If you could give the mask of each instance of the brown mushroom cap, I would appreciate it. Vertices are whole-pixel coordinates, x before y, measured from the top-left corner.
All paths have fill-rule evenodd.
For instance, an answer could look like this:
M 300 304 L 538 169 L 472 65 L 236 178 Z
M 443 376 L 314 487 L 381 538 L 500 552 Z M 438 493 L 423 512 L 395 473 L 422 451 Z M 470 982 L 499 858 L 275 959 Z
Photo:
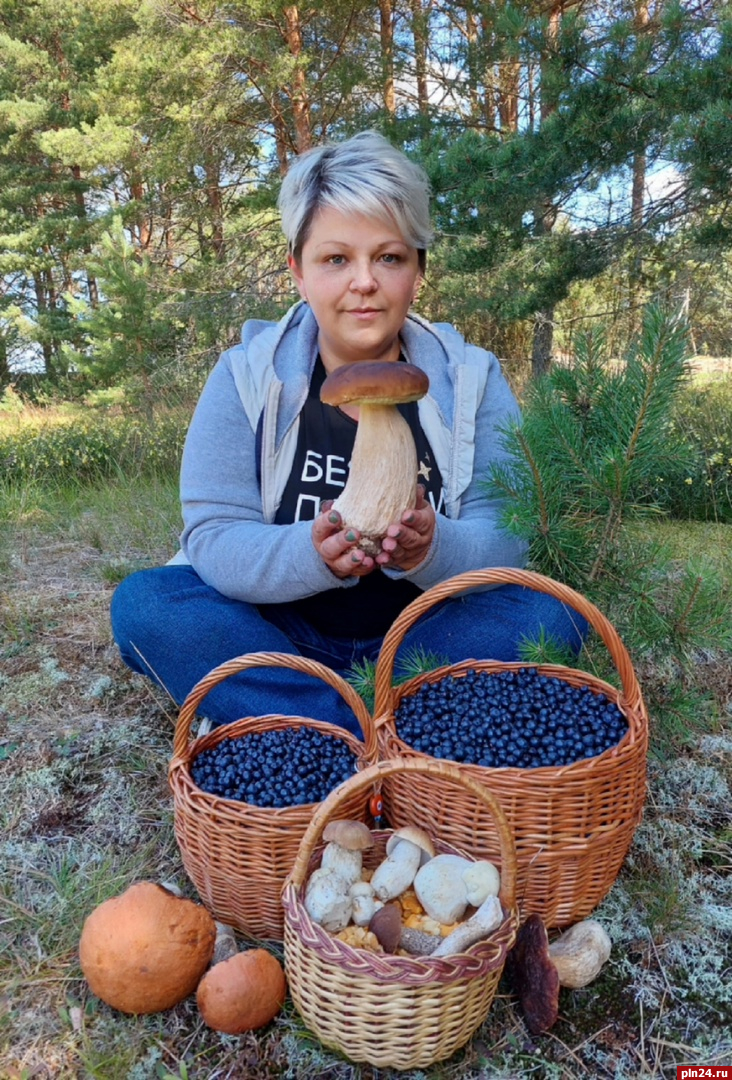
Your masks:
M 422 370 L 411 364 L 398 361 L 364 361 L 341 366 L 327 376 L 321 387 L 320 398 L 325 403 L 334 406 L 352 404 L 394 404 L 415 401 L 424 396 L 429 388 L 429 379 Z
M 374 841 L 370 830 L 366 824 L 359 821 L 347 819 L 340 819 L 328 823 L 323 830 L 323 839 L 327 842 L 333 842 L 346 849 L 355 851 L 364 850 L 373 846 Z
M 270 1022 L 278 1012 L 285 1000 L 287 988 L 286 979 L 281 964 L 271 953 L 262 948 L 243 951 L 211 968 L 200 981 L 197 992 L 197 1002 L 202 1018 L 208 1026 L 217 1031 L 233 1035 L 260 1028 Z
M 373 933 L 386 953 L 394 953 L 399 945 L 402 927 L 401 920 L 401 909 L 397 903 L 388 903 L 377 910 L 372 917 L 367 928 Z
M 163 887 L 152 882 L 140 882 L 128 888 L 125 892 L 102 903 L 89 915 L 84 924 L 79 945 L 79 957 L 82 970 L 92 992 L 107 1004 L 125 1013 L 146 1014 L 172 1007 L 194 991 L 213 954 L 216 932 L 214 920 L 203 906 L 187 899 L 178 897 Z
M 559 1000 L 559 977 L 556 968 L 549 955 L 548 934 L 539 914 L 530 914 L 519 929 L 514 947 L 510 954 L 514 982 L 529 1031 L 536 1034 L 549 1030 L 557 1020 Z

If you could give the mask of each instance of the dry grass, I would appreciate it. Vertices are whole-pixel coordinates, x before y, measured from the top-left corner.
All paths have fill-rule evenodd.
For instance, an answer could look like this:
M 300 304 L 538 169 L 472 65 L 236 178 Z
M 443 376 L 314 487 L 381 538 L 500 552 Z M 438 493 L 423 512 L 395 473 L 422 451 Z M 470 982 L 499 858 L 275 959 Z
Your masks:
M 6 505 L 6 522 L 0 553 L 0 1073 L 2 1080 L 96 1078 L 100 1080 L 312 1078 L 319 1080 L 385 1080 L 391 1072 L 351 1064 L 320 1046 L 305 1029 L 290 1004 L 266 1031 L 235 1038 L 215 1034 L 202 1025 L 192 999 L 164 1014 L 138 1018 L 120 1015 L 90 996 L 79 969 L 76 948 L 84 918 L 99 901 L 141 878 L 175 881 L 191 897 L 173 836 L 171 802 L 165 779 L 175 715 L 165 698 L 122 666 L 111 643 L 107 612 L 114 581 L 134 566 L 162 561 L 177 527 L 174 489 L 150 487 L 78 495 L 74 498 Z M 530 1038 L 508 985 L 503 984 L 486 1023 L 466 1050 L 447 1064 L 404 1076 L 446 1080 L 503 1078 L 676 1077 L 676 1064 L 729 1064 L 732 1060 L 732 981 L 729 968 L 732 931 L 732 835 L 729 812 L 732 777 L 732 675 L 727 661 L 716 657 L 717 713 L 704 718 L 707 735 L 677 755 L 652 764 L 647 812 L 622 875 L 597 914 L 613 936 L 613 956 L 596 983 L 581 991 L 563 991 L 560 1021 L 548 1036 Z

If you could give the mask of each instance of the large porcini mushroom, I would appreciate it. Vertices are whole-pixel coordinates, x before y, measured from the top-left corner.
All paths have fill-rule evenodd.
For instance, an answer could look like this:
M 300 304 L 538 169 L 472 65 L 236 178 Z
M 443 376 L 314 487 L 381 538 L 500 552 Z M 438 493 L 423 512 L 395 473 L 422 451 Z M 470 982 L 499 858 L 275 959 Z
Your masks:
M 209 1027 L 217 1031 L 233 1035 L 260 1028 L 270 1022 L 281 1008 L 286 996 L 286 979 L 281 965 L 277 959 L 264 948 L 245 950 L 213 966 L 202 978 L 197 988 L 197 1002 L 202 1018 Z
M 515 945 L 510 955 L 515 984 L 529 1030 L 534 1034 L 548 1030 L 556 1020 L 558 1013 L 559 987 L 564 986 L 577 989 L 585 986 L 595 978 L 610 954 L 611 946 L 609 935 L 596 920 L 588 920 L 575 924 L 550 946 L 546 929 L 539 914 L 528 915 L 518 932 Z
M 213 954 L 216 935 L 215 921 L 203 906 L 187 899 L 178 897 L 164 887 L 152 882 L 144 881 L 133 885 L 122 894 L 105 901 L 92 911 L 84 923 L 79 945 L 80 966 L 92 992 L 112 1007 L 129 1014 L 147 1014 L 172 1007 L 194 991 Z
M 346 525 L 360 532 L 359 547 L 372 557 L 380 553 L 382 540 L 389 525 L 400 520 L 402 514 L 415 506 L 418 464 L 414 441 L 409 425 L 399 412 L 397 405 L 418 400 L 427 393 L 429 382 L 427 375 L 414 365 L 399 361 L 365 361 L 341 366 L 327 376 L 321 387 L 320 396 L 324 403 L 334 406 L 354 405 L 359 407 L 358 424 L 346 486 L 333 505 Z

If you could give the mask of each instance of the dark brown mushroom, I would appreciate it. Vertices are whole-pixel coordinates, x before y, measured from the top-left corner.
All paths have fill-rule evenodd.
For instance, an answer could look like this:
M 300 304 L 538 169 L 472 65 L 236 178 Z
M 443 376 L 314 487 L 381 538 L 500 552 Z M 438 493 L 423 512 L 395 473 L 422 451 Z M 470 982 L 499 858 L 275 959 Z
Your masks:
M 559 1003 L 559 975 L 556 967 L 550 957 L 547 931 L 539 914 L 531 914 L 519 929 L 514 947 L 510 954 L 510 969 L 528 1029 L 532 1034 L 539 1034 L 550 1029 L 557 1020 Z
M 402 928 L 401 919 L 401 910 L 398 904 L 390 903 L 384 905 L 375 912 L 369 923 L 368 929 L 374 934 L 386 953 L 394 953 L 399 946 Z

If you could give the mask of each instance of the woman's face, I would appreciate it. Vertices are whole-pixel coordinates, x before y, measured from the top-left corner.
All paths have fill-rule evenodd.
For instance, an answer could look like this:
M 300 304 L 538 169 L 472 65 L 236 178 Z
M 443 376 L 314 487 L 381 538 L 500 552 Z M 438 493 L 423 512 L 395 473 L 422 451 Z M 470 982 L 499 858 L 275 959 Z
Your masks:
M 288 262 L 300 294 L 310 305 L 319 327 L 319 348 L 327 372 L 345 364 L 365 360 L 397 360 L 400 350 L 398 337 L 421 278 L 417 250 L 406 243 L 395 226 L 370 217 L 345 215 L 334 209 L 324 208 L 315 215 L 298 262 L 290 255 Z

